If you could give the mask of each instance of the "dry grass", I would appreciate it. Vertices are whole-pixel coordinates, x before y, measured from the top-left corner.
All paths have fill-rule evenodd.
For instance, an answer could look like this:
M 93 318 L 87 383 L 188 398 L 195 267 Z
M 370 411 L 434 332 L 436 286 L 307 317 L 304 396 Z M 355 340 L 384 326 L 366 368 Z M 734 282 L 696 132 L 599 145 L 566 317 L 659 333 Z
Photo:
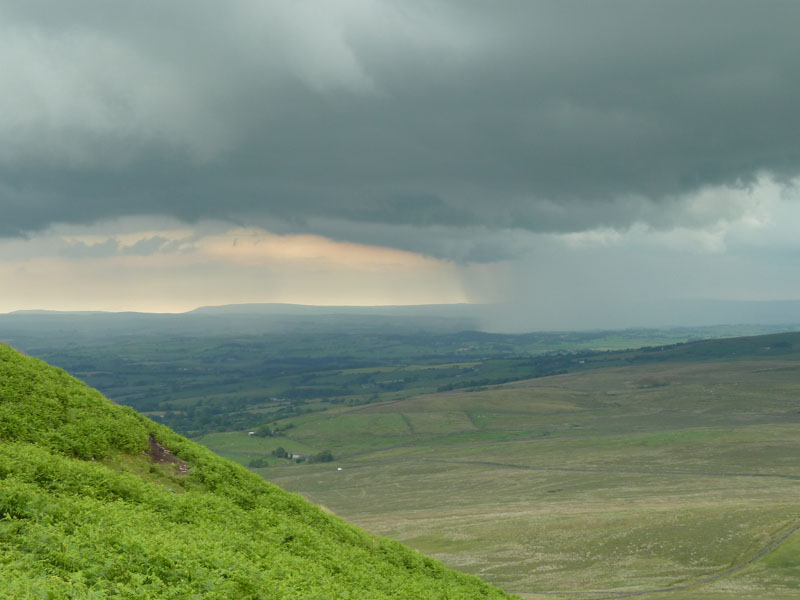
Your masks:
M 693 583 L 749 559 L 800 520 L 800 370 L 795 362 L 765 361 L 715 364 L 673 364 L 603 370 L 534 380 L 479 392 L 439 394 L 373 407 L 327 420 L 325 414 L 306 419 L 292 433 L 299 441 L 334 444 L 343 460 L 332 465 L 269 470 L 268 478 L 331 508 L 337 514 L 376 533 L 407 542 L 415 548 L 527 598 L 590 598 Z M 800 596 L 800 551 L 800 532 L 763 559 L 723 579 L 693 589 L 646 596 L 711 600 L 750 597 L 779 599 Z M 364 444 L 365 435 L 386 441 L 383 445 Z M 393 415 L 413 425 L 403 433 Z

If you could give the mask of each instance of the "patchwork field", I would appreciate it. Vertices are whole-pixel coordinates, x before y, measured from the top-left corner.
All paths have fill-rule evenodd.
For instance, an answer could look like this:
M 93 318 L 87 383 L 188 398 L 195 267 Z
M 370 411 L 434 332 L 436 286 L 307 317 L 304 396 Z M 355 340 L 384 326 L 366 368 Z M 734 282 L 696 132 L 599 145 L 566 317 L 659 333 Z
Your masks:
M 751 597 L 779 600 L 798 597 L 800 590 L 800 532 L 792 533 L 800 523 L 800 364 L 790 359 L 703 363 L 667 363 L 600 370 L 543 378 L 472 392 L 450 392 L 361 407 L 339 409 L 293 419 L 289 437 L 246 442 L 333 450 L 335 463 L 304 465 L 275 464 L 257 471 L 266 478 L 303 495 L 363 528 L 398 540 L 526 598 L 559 599 L 636 597 L 717 600 Z M 235 446 L 246 434 L 226 434 L 224 452 L 257 452 Z M 214 438 L 205 441 L 214 449 Z

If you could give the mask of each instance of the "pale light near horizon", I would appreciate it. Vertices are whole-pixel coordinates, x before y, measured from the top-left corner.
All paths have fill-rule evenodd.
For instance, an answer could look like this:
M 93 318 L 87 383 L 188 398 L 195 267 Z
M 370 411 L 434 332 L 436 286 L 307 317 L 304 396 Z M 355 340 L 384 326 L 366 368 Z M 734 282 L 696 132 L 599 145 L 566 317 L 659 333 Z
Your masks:
M 23 309 L 183 312 L 205 305 L 263 302 L 327 305 L 368 305 L 453 303 L 473 301 L 462 283 L 465 267 L 413 252 L 334 240 L 316 235 L 277 235 L 258 228 L 226 228 L 218 223 L 206 223 L 194 228 L 167 223 L 160 228 L 151 223 L 138 223 L 140 231 L 130 231 L 132 223 L 124 220 L 87 227 L 59 226 L 25 240 L 3 240 L 0 244 L 0 276 L 7 284 L 0 300 L 0 313 Z

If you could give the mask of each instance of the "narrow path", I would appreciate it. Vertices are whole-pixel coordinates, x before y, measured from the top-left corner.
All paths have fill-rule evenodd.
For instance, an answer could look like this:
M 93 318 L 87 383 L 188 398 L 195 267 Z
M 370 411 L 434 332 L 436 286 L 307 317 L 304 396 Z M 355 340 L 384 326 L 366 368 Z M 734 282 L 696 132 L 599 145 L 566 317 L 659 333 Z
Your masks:
M 398 413 L 405 422 L 408 428 L 410 433 L 413 434 L 415 433 L 415 429 L 411 421 L 408 416 L 404 413 Z
M 757 554 L 749 559 L 730 568 L 715 574 L 690 583 L 671 586 L 663 588 L 628 592 L 610 593 L 600 596 L 583 597 L 579 600 L 613 600 L 624 598 L 640 597 L 649 594 L 682 591 L 719 580 L 739 571 L 760 559 L 776 548 L 788 538 L 800 529 L 800 524 L 793 527 L 786 533 L 780 537 L 767 547 Z

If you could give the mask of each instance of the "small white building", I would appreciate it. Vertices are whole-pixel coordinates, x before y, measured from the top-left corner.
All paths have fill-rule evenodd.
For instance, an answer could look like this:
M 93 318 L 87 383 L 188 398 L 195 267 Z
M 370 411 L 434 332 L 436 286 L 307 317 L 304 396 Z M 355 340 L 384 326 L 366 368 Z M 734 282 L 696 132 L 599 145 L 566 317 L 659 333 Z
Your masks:
M 310 454 L 294 453 L 288 453 L 286 457 L 293 460 L 300 459 L 308 459 L 312 457 L 312 455 Z

